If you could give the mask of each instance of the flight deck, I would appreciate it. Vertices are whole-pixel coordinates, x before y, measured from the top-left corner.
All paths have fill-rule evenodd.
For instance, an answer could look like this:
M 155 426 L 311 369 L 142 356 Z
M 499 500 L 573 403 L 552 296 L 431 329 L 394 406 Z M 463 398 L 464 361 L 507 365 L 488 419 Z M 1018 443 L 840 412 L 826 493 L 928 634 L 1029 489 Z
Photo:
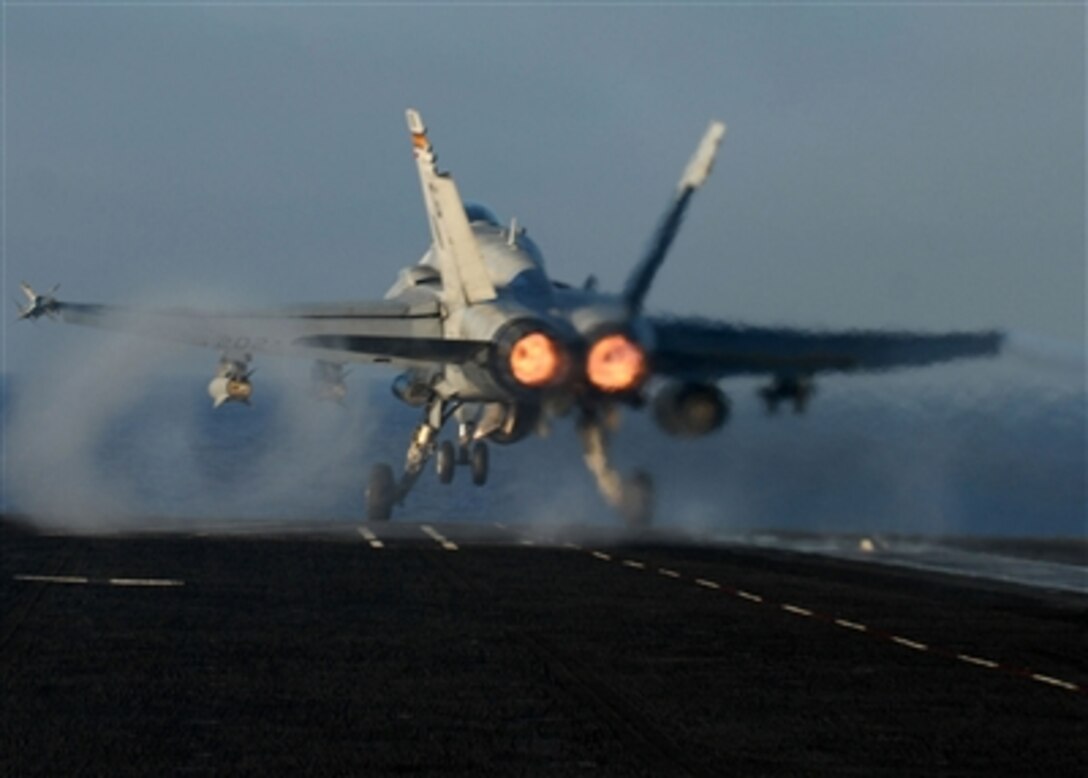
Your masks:
M 90 773 L 196 775 L 237 772 L 338 774 L 837 775 L 1081 775 L 1088 769 L 1088 604 L 1081 547 L 1051 560 L 1039 549 L 1020 560 L 979 547 L 922 549 L 877 538 L 867 543 L 769 535 L 712 539 L 677 534 L 505 523 L 192 523 L 153 533 L 41 534 L 11 520 L 0 523 L 0 688 L 0 773 L 16 775 Z M 966 567 L 973 554 L 999 571 L 1027 569 L 1004 578 Z M 1042 569 L 1043 580 L 1028 586 L 1019 578 Z

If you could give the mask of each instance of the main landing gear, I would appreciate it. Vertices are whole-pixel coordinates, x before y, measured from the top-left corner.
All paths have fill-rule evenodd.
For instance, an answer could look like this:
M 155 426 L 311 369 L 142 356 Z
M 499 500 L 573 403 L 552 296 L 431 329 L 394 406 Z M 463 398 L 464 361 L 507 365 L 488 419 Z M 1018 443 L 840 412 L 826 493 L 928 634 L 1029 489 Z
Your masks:
M 394 505 L 404 500 L 429 460 L 434 455 L 437 474 L 442 485 L 451 483 L 457 466 L 469 466 L 473 483 L 478 486 L 486 483 L 489 470 L 489 451 L 485 442 L 473 440 L 475 423 L 466 419 L 460 419 L 457 444 L 447 440 L 437 443 L 438 433 L 452 414 L 461 411 L 462 405 L 459 400 L 447 400 L 435 397 L 427 405 L 421 422 L 414 431 L 406 456 L 404 471 L 399 482 L 395 479 L 392 467 L 384 463 L 375 465 L 371 471 L 366 491 L 366 514 L 369 521 L 385 521 L 390 519 Z
M 586 465 L 596 480 L 600 493 L 611 506 L 615 508 L 631 529 L 643 529 L 651 525 L 654 503 L 653 483 L 649 474 L 640 470 L 627 479 L 623 478 L 610 462 L 608 432 L 614 425 L 607 416 L 596 410 L 584 409 L 578 422 L 578 431 L 583 447 L 583 454 Z
M 447 440 L 439 444 L 435 456 L 436 471 L 441 484 L 451 484 L 457 466 L 469 466 L 473 484 L 480 487 L 486 483 L 489 471 L 489 452 L 485 441 L 474 441 L 474 435 L 476 427 L 473 421 L 460 419 L 457 443 Z
M 489 449 L 483 441 L 475 440 L 476 422 L 460 414 L 457 441 L 437 441 L 440 431 L 448 419 L 462 408 L 461 401 L 433 398 L 426 406 L 422 420 L 415 430 L 407 451 L 403 473 L 398 481 L 391 466 L 384 463 L 375 465 L 371 471 L 366 492 L 366 514 L 369 521 L 388 521 L 391 517 L 393 507 L 405 498 L 433 455 L 438 479 L 443 484 L 451 483 L 458 466 L 468 466 L 474 484 L 479 486 L 487 482 L 489 467 Z M 650 475 L 638 470 L 629 478 L 622 477 L 610 461 L 608 434 L 616 425 L 615 408 L 583 408 L 577 425 L 585 462 L 605 500 L 614 507 L 630 528 L 641 529 L 650 526 L 654 505 L 654 490 Z

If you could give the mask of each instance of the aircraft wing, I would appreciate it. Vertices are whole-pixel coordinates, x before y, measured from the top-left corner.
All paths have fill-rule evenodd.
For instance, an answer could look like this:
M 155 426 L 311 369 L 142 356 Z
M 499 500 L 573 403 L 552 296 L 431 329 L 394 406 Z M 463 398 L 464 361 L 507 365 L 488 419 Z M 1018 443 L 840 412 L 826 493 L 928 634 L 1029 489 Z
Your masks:
M 920 366 L 964 358 L 993 356 L 999 353 L 1005 336 L 997 332 L 931 334 L 888 331 L 860 331 L 826 332 L 784 328 L 742 326 L 702 319 L 649 318 L 655 337 L 653 361 L 654 372 L 688 380 L 711 381 L 730 376 L 767 374 L 794 377 L 834 371 L 882 371 L 902 367 Z
M 178 309 L 156 310 L 49 300 L 46 313 L 68 323 L 110 329 L 209 348 L 231 355 L 263 353 L 307 357 L 338 362 L 388 362 L 411 365 L 444 362 L 462 363 L 483 357 L 490 343 L 444 338 L 438 304 L 430 299 L 414 302 L 387 300 L 368 303 L 325 304 L 298 306 L 262 311 L 210 313 Z

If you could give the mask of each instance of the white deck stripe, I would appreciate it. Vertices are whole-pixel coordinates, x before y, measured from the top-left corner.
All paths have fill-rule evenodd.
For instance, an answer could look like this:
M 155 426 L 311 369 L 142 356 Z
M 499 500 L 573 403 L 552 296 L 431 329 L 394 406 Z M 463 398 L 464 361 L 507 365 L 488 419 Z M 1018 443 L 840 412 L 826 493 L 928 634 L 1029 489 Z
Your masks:
M 625 560 L 621 563 L 625 566 L 635 569 L 645 569 L 645 564 L 641 562 L 633 560 Z
M 699 578 L 694 580 L 696 584 L 705 588 L 714 589 L 721 589 L 720 584 L 706 579 Z
M 813 612 L 807 609 L 788 604 L 782 604 L 781 608 L 785 611 L 798 615 L 808 617 L 813 616 Z
M 891 640 L 896 643 L 915 650 L 923 651 L 927 651 L 929 647 L 925 644 L 921 643 L 899 636 L 895 636 L 891 636 Z
M 28 575 L 15 575 L 13 579 L 21 581 L 66 584 L 85 584 L 89 583 L 89 579 L 85 577 L 77 576 L 34 575 L 29 573 Z
M 967 654 L 958 654 L 957 658 L 965 662 L 986 668 L 991 669 L 999 667 L 999 663 Z
M 421 530 L 440 545 L 444 550 L 451 551 L 457 551 L 458 547 L 456 544 L 450 541 L 431 527 L 430 525 L 421 525 Z
M 184 581 L 176 579 L 144 578 L 121 578 L 93 579 L 83 576 L 67 576 L 51 575 L 20 574 L 13 576 L 14 580 L 28 582 L 49 583 L 69 585 L 86 585 L 91 584 L 124 587 L 141 587 L 156 588 L 179 587 L 186 585 Z
M 377 549 L 385 548 L 383 542 L 377 538 L 377 536 L 369 529 L 361 526 L 358 530 L 359 534 L 367 541 L 372 548 Z
M 177 587 L 184 586 L 184 581 L 173 579 L 146 579 L 124 578 L 110 578 L 107 582 L 111 585 L 125 587 Z
M 1032 674 L 1031 678 L 1037 681 L 1050 685 L 1072 691 L 1078 691 L 1080 688 L 1076 685 L 1053 677 L 1040 674 Z

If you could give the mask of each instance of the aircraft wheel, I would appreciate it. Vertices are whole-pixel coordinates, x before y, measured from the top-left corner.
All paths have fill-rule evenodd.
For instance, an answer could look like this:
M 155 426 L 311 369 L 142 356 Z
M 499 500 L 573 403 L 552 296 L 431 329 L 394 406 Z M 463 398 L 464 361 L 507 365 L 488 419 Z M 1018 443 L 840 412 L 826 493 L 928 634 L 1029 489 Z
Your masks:
M 448 484 L 452 481 L 456 464 L 456 454 L 453 444 L 448 440 L 442 442 L 438 447 L 435 458 L 436 469 L 439 479 L 442 484 Z
M 625 482 L 619 512 L 630 528 L 635 529 L 643 529 L 649 527 L 651 523 L 654 505 L 653 483 L 649 474 L 643 471 L 637 471 L 632 478 Z
M 392 468 L 387 464 L 382 463 L 374 466 L 371 471 L 366 492 L 366 515 L 368 521 L 388 521 L 391 517 L 392 508 L 396 497 L 396 485 Z
M 486 443 L 481 441 L 474 444 L 470 453 L 470 465 L 473 483 L 478 486 L 485 484 L 487 480 L 489 468 L 489 451 Z

